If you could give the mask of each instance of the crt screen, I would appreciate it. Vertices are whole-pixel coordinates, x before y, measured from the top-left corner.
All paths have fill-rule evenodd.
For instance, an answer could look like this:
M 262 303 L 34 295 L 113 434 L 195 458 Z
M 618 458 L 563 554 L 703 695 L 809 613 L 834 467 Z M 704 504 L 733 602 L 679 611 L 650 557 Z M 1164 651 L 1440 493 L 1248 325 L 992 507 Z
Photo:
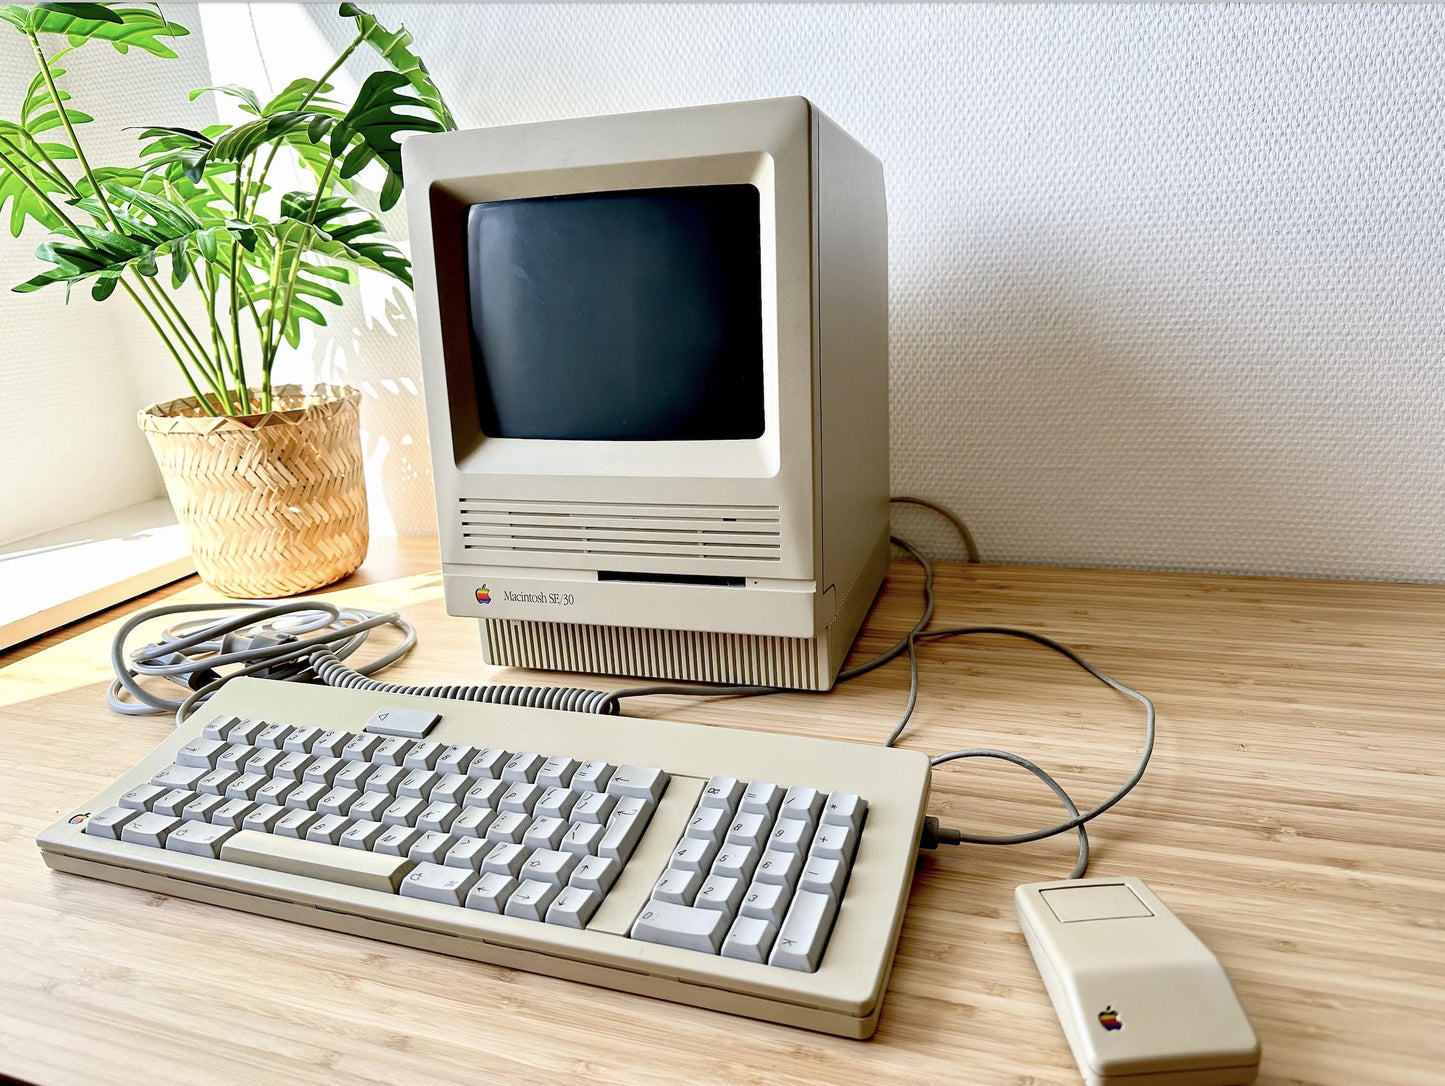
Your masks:
M 755 186 L 739 184 L 597 193 L 474 204 L 467 211 L 467 258 L 469 319 L 481 431 L 495 437 L 607 440 L 718 440 L 758 438 L 764 431 L 759 194 Z

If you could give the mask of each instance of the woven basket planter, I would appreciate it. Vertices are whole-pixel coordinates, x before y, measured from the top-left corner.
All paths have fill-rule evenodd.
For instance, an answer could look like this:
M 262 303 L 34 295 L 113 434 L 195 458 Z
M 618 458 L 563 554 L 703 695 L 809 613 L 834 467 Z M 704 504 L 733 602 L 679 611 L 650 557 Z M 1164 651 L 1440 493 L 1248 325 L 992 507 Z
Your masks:
M 221 593 L 237 598 L 271 598 L 299 594 L 333 582 L 353 572 L 366 556 L 368 523 L 359 427 L 360 393 L 352 388 L 323 384 L 305 392 L 295 384 L 273 390 L 274 409 L 269 414 L 232 417 L 206 415 L 194 397 L 152 405 L 139 412 L 139 420 L 162 472 L 170 500 L 187 537 L 202 580 Z

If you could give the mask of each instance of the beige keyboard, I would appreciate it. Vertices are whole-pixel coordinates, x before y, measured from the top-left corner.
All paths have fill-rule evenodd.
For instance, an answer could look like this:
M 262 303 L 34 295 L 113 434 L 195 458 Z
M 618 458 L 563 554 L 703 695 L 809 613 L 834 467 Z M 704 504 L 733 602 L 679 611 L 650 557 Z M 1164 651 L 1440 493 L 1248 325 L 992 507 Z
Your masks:
M 714 727 L 237 679 L 128 773 L 42 833 L 37 840 L 51 868 L 368 937 L 846 1036 L 867 1037 L 876 1026 L 909 888 L 928 790 L 929 760 L 917 752 Z

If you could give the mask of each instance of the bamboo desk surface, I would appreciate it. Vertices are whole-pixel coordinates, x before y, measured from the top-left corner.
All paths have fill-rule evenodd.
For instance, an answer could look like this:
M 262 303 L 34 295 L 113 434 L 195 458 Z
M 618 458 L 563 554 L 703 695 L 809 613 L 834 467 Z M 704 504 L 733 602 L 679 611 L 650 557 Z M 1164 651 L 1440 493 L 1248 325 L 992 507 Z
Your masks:
M 166 718 L 114 716 L 102 704 L 113 619 L 136 604 L 0 656 L 0 992 L 0 1073 L 39 1082 L 408 1081 L 649 1082 L 934 1082 L 1071 1085 L 1080 1081 L 1012 912 L 1013 885 L 1067 873 L 1075 848 L 1072 836 L 1015 848 L 961 847 L 921 859 L 879 1028 L 869 1043 L 843 1040 L 304 927 L 48 871 L 32 841 L 37 831 L 138 761 L 169 729 Z M 1264 1044 L 1260 1083 L 1442 1084 L 1445 1069 L 1445 586 L 1293 581 L 1191 575 L 941 564 L 937 624 L 996 623 L 1033 628 L 1066 642 L 1158 702 L 1160 739 L 1150 771 L 1132 797 L 1095 823 L 1093 875 L 1141 875 L 1222 959 Z M 932 752 L 989 744 L 1022 753 L 1056 773 L 1081 806 L 1101 799 L 1130 769 L 1141 743 L 1141 712 L 1051 652 L 996 636 L 929 643 L 922 650 L 922 697 L 904 744 Z M 419 647 L 386 677 L 423 683 L 482 681 L 474 623 L 444 616 L 434 540 L 377 541 L 364 569 L 335 594 L 363 607 L 400 610 L 418 627 Z M 880 742 L 904 703 L 908 668 L 900 661 L 825 695 L 793 694 L 751 699 L 653 698 L 629 702 L 627 713 Z M 947 824 L 995 833 L 1058 820 L 1052 795 L 1016 768 L 972 760 L 940 769 L 929 808 Z M 919 573 L 899 562 L 859 644 L 870 655 L 899 636 L 918 610 Z M 191 579 L 153 596 L 213 599 Z

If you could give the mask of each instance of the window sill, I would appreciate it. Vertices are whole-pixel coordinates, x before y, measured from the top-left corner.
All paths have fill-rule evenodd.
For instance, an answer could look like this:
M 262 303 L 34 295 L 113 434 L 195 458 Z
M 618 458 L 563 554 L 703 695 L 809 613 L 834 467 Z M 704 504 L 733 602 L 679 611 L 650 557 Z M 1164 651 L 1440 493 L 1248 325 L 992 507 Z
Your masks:
M 162 498 L 121 509 L 65 528 L 37 535 L 0 547 L 0 651 L 195 572 L 185 537 L 167 500 Z

